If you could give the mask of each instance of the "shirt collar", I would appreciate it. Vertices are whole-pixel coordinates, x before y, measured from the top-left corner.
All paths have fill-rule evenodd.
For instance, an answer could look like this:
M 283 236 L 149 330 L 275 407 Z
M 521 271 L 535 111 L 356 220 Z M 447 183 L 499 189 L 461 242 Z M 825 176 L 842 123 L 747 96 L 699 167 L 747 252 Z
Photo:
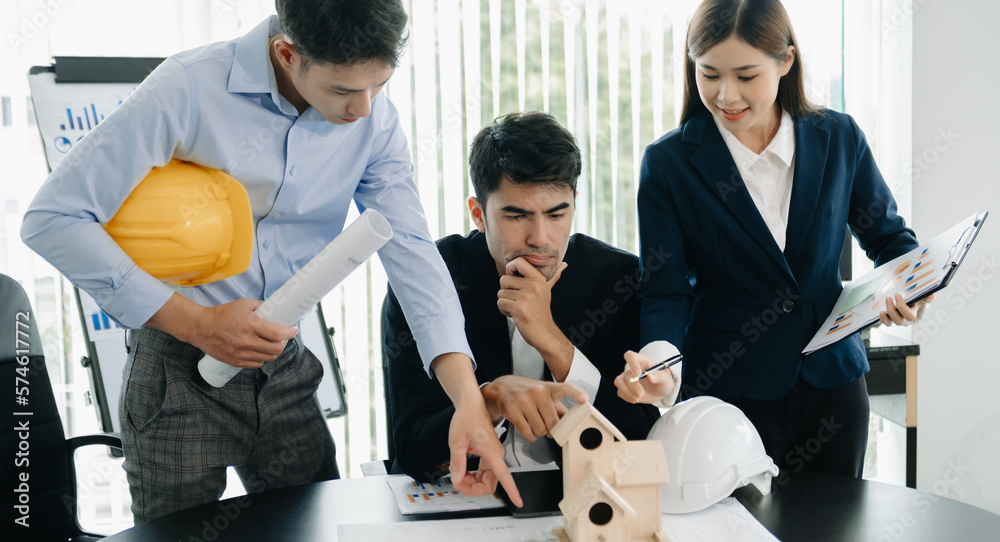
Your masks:
M 760 158 L 770 153 L 783 162 L 786 167 L 791 167 L 795 149 L 794 128 L 794 121 L 788 112 L 783 110 L 779 128 L 774 137 L 762 153 L 758 155 L 744 145 L 713 115 L 711 116 L 731 153 L 735 162 L 751 166 Z
M 764 151 L 772 153 L 783 162 L 786 167 L 791 167 L 794 155 L 795 145 L 794 122 L 790 114 L 786 111 L 782 111 L 782 117 L 778 132 Z
M 238 38 L 234 55 L 233 64 L 228 81 L 227 90 L 233 93 L 263 93 L 270 94 L 272 100 L 283 112 L 298 115 L 294 107 L 280 96 L 277 85 L 267 46 L 270 38 L 280 33 L 277 16 L 271 15 L 242 37 Z M 291 111 L 284 110 L 291 107 Z

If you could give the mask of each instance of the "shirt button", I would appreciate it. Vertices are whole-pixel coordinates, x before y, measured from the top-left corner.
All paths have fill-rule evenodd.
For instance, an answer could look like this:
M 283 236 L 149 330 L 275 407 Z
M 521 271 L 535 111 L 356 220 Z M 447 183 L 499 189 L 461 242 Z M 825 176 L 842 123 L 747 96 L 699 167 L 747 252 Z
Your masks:
M 290 167 L 289 173 L 291 176 L 295 176 L 297 173 L 297 168 L 293 167 L 291 169 Z
M 268 249 L 270 245 L 270 242 L 268 241 L 264 241 L 263 243 L 263 247 L 264 249 Z M 788 303 L 787 301 L 786 303 Z M 788 312 L 787 310 L 786 312 Z
M 782 303 L 782 310 L 786 313 L 790 313 L 794 310 L 795 304 L 791 300 L 787 300 Z

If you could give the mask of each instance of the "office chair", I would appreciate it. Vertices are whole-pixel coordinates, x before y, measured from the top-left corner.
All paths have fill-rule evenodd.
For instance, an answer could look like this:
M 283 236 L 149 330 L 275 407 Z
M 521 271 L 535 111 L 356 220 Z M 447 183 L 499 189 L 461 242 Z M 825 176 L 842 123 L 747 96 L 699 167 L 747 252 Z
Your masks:
M 0 274 L 0 382 L 3 388 L 2 427 L 0 434 L 0 457 L 5 462 L 3 487 L 8 488 L 2 500 L 4 531 L 12 534 L 3 540 L 87 541 L 101 539 L 101 535 L 85 532 L 80 525 L 77 516 L 77 489 L 74 453 L 80 447 L 97 444 L 121 448 L 121 440 L 114 434 L 90 435 L 66 439 L 48 376 L 35 314 L 21 285 L 6 275 Z
M 396 454 L 394 446 L 394 438 L 393 429 L 394 425 L 391 404 L 391 397 L 389 391 L 389 370 L 388 365 L 390 361 L 383 347 L 381 356 L 382 360 L 382 371 L 384 402 L 386 411 L 386 438 L 388 454 L 388 458 L 383 461 L 386 473 L 391 473 Z M 386 311 L 388 298 L 388 294 L 383 300 L 381 314 L 382 330 L 387 329 Z

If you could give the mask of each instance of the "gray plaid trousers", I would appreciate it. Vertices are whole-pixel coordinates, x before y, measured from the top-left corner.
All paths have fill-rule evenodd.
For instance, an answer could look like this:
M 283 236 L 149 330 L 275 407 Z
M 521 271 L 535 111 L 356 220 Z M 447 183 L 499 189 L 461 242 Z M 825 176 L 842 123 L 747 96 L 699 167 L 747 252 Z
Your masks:
M 299 336 L 289 342 L 277 359 L 256 370 L 246 368 L 222 388 L 215 388 L 203 381 L 196 368 L 203 352 L 159 330 L 145 328 L 131 332 L 119 407 L 126 472 L 132 498 L 132 511 L 137 523 L 197 505 L 217 501 L 225 490 L 227 466 L 234 466 L 249 493 L 289 486 L 339 478 L 334 443 L 315 395 L 324 370 L 320 361 L 302 345 Z

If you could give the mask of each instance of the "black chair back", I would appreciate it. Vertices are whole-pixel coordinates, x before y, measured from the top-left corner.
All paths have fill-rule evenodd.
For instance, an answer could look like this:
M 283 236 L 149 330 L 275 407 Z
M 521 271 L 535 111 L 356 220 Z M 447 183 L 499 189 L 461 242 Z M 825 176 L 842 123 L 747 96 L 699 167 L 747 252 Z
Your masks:
M 3 540 L 35 540 L 64 541 L 79 533 L 76 518 L 75 487 L 71 486 L 73 478 L 70 471 L 71 461 L 62 424 L 46 368 L 36 316 L 22 286 L 8 276 L 0 274 L 0 383 L 4 400 L 0 415 L 0 456 L 5 464 L 3 469 L 4 489 L 2 500 L 4 530 L 12 534 Z
M 393 412 L 389 390 L 389 369 L 388 365 L 391 361 L 384 348 L 382 350 L 382 370 L 384 401 L 386 413 L 386 437 L 388 453 L 388 458 L 384 460 L 387 473 L 392 471 L 396 456 L 396 451 L 394 445 L 394 427 Z M 381 311 L 382 330 L 387 329 L 387 308 L 388 294 L 383 300 Z

